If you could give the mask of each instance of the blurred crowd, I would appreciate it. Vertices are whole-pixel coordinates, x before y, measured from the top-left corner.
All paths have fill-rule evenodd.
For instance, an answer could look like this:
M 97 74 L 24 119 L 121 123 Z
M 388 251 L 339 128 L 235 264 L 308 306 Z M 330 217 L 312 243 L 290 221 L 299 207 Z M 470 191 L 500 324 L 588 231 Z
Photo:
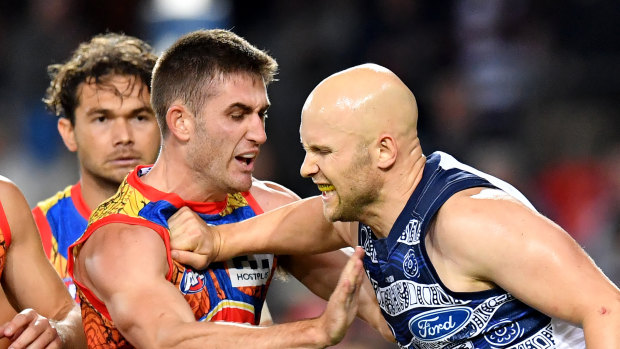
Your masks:
M 359 63 L 374 62 L 393 70 L 415 93 L 420 109 L 420 137 L 426 154 L 439 149 L 453 154 L 460 160 L 510 182 L 532 199 L 537 208 L 572 234 L 616 285 L 620 283 L 620 54 L 620 3 L 612 0 L 569 0 L 561 2 L 526 0 L 465 0 L 453 1 L 411 0 L 282 0 L 260 1 L 218 0 L 90 0 L 2 0 L 0 8 L 0 173 L 13 179 L 23 189 L 31 205 L 79 179 L 74 157 L 65 150 L 56 130 L 56 118 L 46 111 L 41 100 L 48 83 L 46 65 L 63 61 L 78 44 L 99 32 L 116 31 L 140 37 L 161 50 L 178 35 L 197 28 L 220 27 L 231 29 L 274 56 L 280 64 L 279 80 L 268 88 L 272 105 L 267 123 L 268 143 L 263 147 L 256 176 L 281 183 L 304 197 L 317 194 L 316 186 L 298 175 L 303 156 L 298 133 L 300 111 L 306 96 L 319 81 L 337 71 Z M 275 284 L 268 301 L 277 322 L 320 314 L 323 304 L 292 281 Z M 381 348 L 361 324 L 352 328 L 342 348 Z

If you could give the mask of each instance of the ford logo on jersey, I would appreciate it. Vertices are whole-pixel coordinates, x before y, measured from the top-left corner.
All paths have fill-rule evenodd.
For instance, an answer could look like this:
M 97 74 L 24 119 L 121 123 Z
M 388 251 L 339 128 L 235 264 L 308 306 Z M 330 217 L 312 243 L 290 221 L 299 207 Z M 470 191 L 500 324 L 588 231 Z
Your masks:
M 409 329 L 413 335 L 423 341 L 432 341 L 442 339 L 454 334 L 464 326 L 471 317 L 473 311 L 467 307 L 453 307 L 453 308 L 433 310 L 425 312 L 416 316 L 409 321 Z

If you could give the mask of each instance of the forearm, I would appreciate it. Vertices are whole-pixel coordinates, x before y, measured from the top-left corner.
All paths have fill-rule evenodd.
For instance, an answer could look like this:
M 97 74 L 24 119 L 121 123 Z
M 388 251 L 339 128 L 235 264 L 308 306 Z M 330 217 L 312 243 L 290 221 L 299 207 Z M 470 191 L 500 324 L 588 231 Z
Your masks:
M 587 349 L 620 348 L 620 305 L 613 308 L 609 307 L 602 307 L 588 319 L 584 322 L 583 326 L 586 342 Z
M 361 259 L 363 255 L 361 248 L 357 248 L 343 269 L 337 285 L 331 296 L 324 312 L 318 318 L 260 328 L 246 326 L 232 325 L 226 326 L 222 324 L 186 322 L 174 322 L 175 326 L 164 326 L 159 322 L 159 331 L 164 331 L 165 336 L 158 335 L 157 338 L 168 338 L 161 343 L 160 347 L 181 347 L 185 348 L 202 347 L 207 343 L 213 343 L 212 348 L 224 348 L 244 346 L 251 342 L 253 348 L 322 348 L 336 344 L 341 341 L 354 318 L 358 308 L 359 292 L 363 276 Z
M 183 323 L 176 326 L 168 327 L 160 331 L 161 342 L 156 346 L 162 348 L 202 348 L 207 347 L 216 349 L 223 348 L 233 348 L 245 346 L 252 342 L 252 348 L 262 349 L 295 348 L 323 348 L 337 343 L 330 341 L 326 333 L 320 330 L 320 317 L 291 323 L 280 324 L 267 327 L 259 327 L 221 322 L 214 323 L 208 322 Z
M 220 238 L 219 251 L 216 260 L 221 261 L 229 259 L 235 256 L 251 253 L 262 253 L 287 254 L 293 255 L 318 253 L 330 251 L 350 245 L 333 224 L 325 219 L 322 212 L 322 203 L 319 197 L 314 197 L 292 203 L 254 218 L 232 225 L 220 226 L 221 231 Z
M 80 309 L 77 304 L 73 304 L 75 306 L 67 314 L 64 319 L 57 321 L 52 321 L 53 326 L 59 334 L 63 344 L 63 348 L 73 349 L 86 348 L 86 342 L 81 319 Z

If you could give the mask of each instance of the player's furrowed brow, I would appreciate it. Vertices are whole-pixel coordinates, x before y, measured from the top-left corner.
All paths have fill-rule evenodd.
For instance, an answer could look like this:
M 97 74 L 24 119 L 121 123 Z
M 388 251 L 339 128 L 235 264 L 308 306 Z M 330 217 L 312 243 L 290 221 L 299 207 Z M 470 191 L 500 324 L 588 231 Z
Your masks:
M 226 112 L 231 112 L 237 109 L 241 110 L 244 114 L 247 114 L 252 112 L 252 108 L 249 106 L 245 104 L 241 103 L 232 103 L 226 110 Z

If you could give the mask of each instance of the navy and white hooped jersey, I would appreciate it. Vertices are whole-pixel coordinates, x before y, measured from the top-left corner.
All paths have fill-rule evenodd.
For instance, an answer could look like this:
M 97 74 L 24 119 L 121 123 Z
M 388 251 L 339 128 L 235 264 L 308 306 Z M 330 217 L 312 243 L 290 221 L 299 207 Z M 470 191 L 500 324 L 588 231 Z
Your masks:
M 499 288 L 478 292 L 454 292 L 448 289 L 439 278 L 426 252 L 424 241 L 427 229 L 435 214 L 446 201 L 457 192 L 471 187 L 485 187 L 501 189 L 534 209 L 524 196 L 507 183 L 459 162 L 449 155 L 441 152 L 436 152 L 428 156 L 422 178 L 391 230 L 387 238 L 378 240 L 369 227 L 360 223 L 359 234 L 360 245 L 365 249 L 364 266 L 376 293 L 379 305 L 401 348 L 485 348 L 585 348 L 583 330 L 557 319 L 552 319 L 518 300 L 507 292 Z

